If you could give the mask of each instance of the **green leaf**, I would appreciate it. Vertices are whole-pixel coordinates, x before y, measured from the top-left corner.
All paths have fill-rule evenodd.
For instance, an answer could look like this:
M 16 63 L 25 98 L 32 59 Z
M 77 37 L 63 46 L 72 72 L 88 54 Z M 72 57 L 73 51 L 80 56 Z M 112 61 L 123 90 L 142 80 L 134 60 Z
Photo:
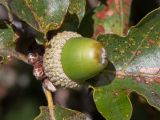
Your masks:
M 87 116 L 79 112 L 67 109 L 68 108 L 59 107 L 61 106 L 56 105 L 55 110 L 55 119 L 58 120 L 86 120 Z M 34 120 L 50 120 L 50 117 L 48 107 L 44 106 L 41 106 L 40 109 L 41 112 L 40 113 Z
M 86 1 L 87 0 L 80 0 L 82 1 L 76 0 L 70 0 L 70 2 L 67 14 L 66 15 L 62 25 L 59 30 L 60 31 L 65 31 L 63 30 L 72 31 L 76 31 L 78 28 L 83 18 L 85 13 Z
M 80 0 L 82 1 L 76 0 L 70 0 L 70 5 L 68 11 L 70 14 L 76 14 L 79 20 L 80 23 L 85 13 L 86 0 Z
M 101 114 L 106 118 L 112 120 L 130 120 L 132 109 L 131 104 L 128 97 L 131 92 L 136 92 L 143 96 L 147 99 L 148 103 L 153 106 L 160 110 L 160 21 L 159 23 L 160 17 L 160 7 L 150 13 L 139 22 L 135 27 L 131 27 L 127 36 L 123 37 L 116 35 L 99 35 L 98 40 L 104 43 L 108 52 L 109 59 L 113 64 L 117 71 L 108 70 L 107 72 L 114 73 L 116 74 L 115 80 L 110 85 L 103 87 L 95 88 L 94 93 L 94 99 L 97 107 Z
M 13 30 L 9 25 L 8 28 L 3 28 L 5 29 L 0 28 L 0 56 L 3 57 L 3 62 L 7 62 L 7 58 L 8 52 L 14 50 L 15 46 L 16 36 Z
M 95 10 L 95 15 L 93 16 L 94 22 L 94 36 L 96 37 L 98 34 L 103 33 L 112 33 L 120 35 L 122 35 L 126 33 L 128 26 L 128 21 L 130 8 L 131 2 L 133 0 L 117 0 L 115 1 L 109 0 L 105 3 L 107 4 L 99 4 L 99 5 Z
M 59 28 L 62 24 L 65 16 L 67 12 L 69 5 L 69 0 L 33 0 L 12 0 L 10 4 L 10 7 L 13 12 L 22 20 L 26 22 L 30 25 L 37 30 L 41 32 L 46 33 L 50 30 L 54 30 Z
M 99 111 L 106 119 L 111 120 L 130 120 L 131 115 L 132 111 L 132 107 L 128 97 L 126 94 L 128 93 L 122 89 L 116 89 L 117 86 L 112 84 L 107 87 L 103 88 L 95 89 L 94 94 L 94 100 Z
M 10 48 L 14 47 L 15 43 L 14 45 L 16 38 L 16 36 L 13 30 L 10 26 L 7 26 L 9 27 L 4 29 L 0 28 L 0 49 L 9 48 Z

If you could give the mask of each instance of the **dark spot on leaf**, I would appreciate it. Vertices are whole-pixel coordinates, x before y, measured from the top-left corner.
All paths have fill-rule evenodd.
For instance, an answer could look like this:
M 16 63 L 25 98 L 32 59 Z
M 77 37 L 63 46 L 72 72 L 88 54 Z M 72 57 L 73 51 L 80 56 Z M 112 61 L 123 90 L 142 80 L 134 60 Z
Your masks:
M 116 73 L 116 77 L 119 79 L 123 80 L 124 79 L 126 74 L 122 71 L 117 71 Z
M 139 83 L 141 82 L 141 78 L 138 76 L 136 76 L 132 78 L 134 79 L 134 80 Z
M 96 28 L 95 35 L 93 36 L 96 36 L 100 34 L 100 33 L 104 33 L 105 31 L 104 27 L 101 25 L 97 25 Z
M 156 78 L 155 81 L 159 83 L 160 83 L 160 76 Z
M 103 20 L 104 19 L 106 19 L 106 16 L 105 11 L 100 11 L 102 12 L 97 12 L 96 15 L 96 17 Z
M 102 11 L 100 11 L 96 13 L 96 17 L 103 20 L 104 19 L 106 19 L 108 10 L 109 10 L 109 7 L 107 6 L 105 6 Z
M 160 68 L 156 67 L 158 68 L 141 68 L 140 71 L 141 73 L 146 74 L 152 74 L 155 75 L 153 74 L 158 74 L 158 73 L 160 70 Z
M 107 4 L 109 5 L 113 3 L 113 0 L 107 0 Z
M 152 39 L 149 39 L 148 42 L 151 46 L 152 45 L 156 44 L 156 41 Z
M 136 56 L 140 55 L 142 52 L 143 51 L 138 50 L 136 51 L 131 51 L 132 54 Z
M 122 1 L 118 0 L 115 0 L 115 4 L 116 10 L 119 16 L 121 14 L 120 3 Z

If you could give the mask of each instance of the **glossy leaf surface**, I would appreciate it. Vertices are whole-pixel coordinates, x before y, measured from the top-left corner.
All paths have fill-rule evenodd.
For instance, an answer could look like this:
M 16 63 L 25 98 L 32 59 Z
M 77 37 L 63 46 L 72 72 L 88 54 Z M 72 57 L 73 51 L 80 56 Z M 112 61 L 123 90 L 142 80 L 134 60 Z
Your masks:
M 69 0 L 53 0 L 55 1 L 49 0 L 13 0 L 10 5 L 11 9 L 19 18 L 23 20 L 29 24 L 34 28 L 42 32 L 46 32 L 45 33 L 50 30 L 59 28 L 62 23 L 67 12 L 67 10 L 69 6 Z

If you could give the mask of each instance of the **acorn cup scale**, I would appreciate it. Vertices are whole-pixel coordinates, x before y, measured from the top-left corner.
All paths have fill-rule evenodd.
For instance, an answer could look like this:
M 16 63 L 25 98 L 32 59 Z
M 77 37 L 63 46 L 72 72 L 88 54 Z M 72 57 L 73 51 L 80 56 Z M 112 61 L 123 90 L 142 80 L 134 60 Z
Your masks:
M 43 64 L 45 73 L 50 80 L 53 84 L 53 85 L 58 86 L 70 88 L 79 87 L 81 83 L 82 84 L 87 80 L 93 77 L 103 70 L 106 66 L 108 62 L 107 60 L 107 56 L 106 51 L 102 44 L 98 41 L 83 37 L 80 35 L 74 32 L 65 31 L 61 33 L 59 33 L 50 40 L 45 50 L 45 53 L 43 59 Z

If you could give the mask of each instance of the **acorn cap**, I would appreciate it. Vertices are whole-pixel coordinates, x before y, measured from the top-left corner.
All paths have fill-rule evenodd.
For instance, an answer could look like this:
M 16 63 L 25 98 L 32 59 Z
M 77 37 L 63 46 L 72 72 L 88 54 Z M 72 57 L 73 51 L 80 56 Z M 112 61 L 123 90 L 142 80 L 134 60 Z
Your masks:
M 47 48 L 45 49 L 45 53 L 43 59 L 43 64 L 45 73 L 52 83 L 56 86 L 58 86 L 70 88 L 79 87 L 79 83 L 84 83 L 84 81 L 96 75 L 105 68 L 106 64 L 107 66 L 106 52 L 104 48 L 100 42 L 87 38 L 85 38 L 78 34 L 74 32 L 65 31 L 61 33 L 59 33 L 54 37 L 52 39 L 48 44 Z

